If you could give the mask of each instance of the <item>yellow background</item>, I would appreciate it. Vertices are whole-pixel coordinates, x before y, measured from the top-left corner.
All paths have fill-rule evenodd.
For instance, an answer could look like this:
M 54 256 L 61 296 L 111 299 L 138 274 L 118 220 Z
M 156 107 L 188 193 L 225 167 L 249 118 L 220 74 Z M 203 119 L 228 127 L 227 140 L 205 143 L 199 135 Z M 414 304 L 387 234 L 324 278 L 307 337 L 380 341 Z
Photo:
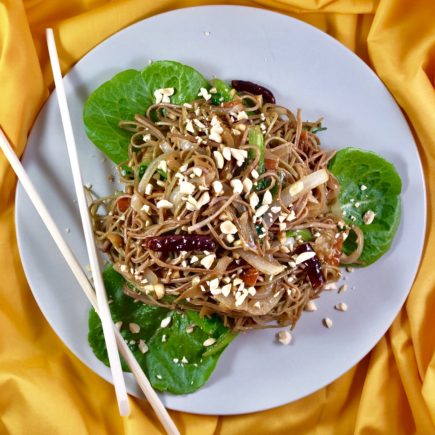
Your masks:
M 297 402 L 262 413 L 222 418 L 171 412 L 182 433 L 204 435 L 215 433 L 236 434 L 435 434 L 435 229 L 434 225 L 435 187 L 430 175 L 435 171 L 435 0 L 286 0 L 264 0 L 237 3 L 273 9 L 299 18 L 327 32 L 361 56 L 380 76 L 404 111 L 413 129 L 425 171 L 428 196 L 428 228 L 423 260 L 414 285 L 406 304 L 387 333 L 368 356 L 342 377 L 327 387 Z M 95 375 L 73 356 L 59 340 L 41 314 L 29 290 L 18 255 L 13 217 L 16 178 L 0 152 L 0 433 L 43 435 L 50 434 L 159 434 L 162 430 L 148 405 L 132 398 L 132 416 L 122 419 L 118 416 L 113 387 Z M 28 0 L 0 0 L 0 123 L 20 155 L 36 115 L 53 87 L 44 36 L 45 27 L 54 27 L 64 74 L 79 59 L 101 41 L 125 26 L 154 14 L 181 7 L 222 2 L 155 0 Z

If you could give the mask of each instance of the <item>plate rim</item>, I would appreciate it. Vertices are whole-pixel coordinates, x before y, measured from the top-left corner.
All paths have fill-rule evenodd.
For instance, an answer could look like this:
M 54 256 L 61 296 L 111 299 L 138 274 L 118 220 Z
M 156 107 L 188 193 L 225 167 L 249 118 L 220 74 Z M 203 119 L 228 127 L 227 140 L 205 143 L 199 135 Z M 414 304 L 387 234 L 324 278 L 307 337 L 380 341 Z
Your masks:
M 369 71 L 373 78 L 383 87 L 394 106 L 399 109 L 400 115 L 412 139 L 416 154 L 419 171 L 419 184 L 422 190 L 423 201 L 422 206 L 422 240 L 417 262 L 412 274 L 413 278 L 409 288 L 406 293 L 401 299 L 399 310 L 377 340 L 368 348 L 360 352 L 356 362 L 331 380 L 309 391 L 297 399 L 282 403 L 276 403 L 266 407 L 262 406 L 248 411 L 229 413 L 231 412 L 220 413 L 220 415 L 236 415 L 249 414 L 279 407 L 308 396 L 334 382 L 350 370 L 364 358 L 377 344 L 384 336 L 402 309 L 416 280 L 423 256 L 428 225 L 427 212 L 427 196 L 426 179 L 419 148 L 415 136 L 404 112 L 387 87 L 373 69 L 351 50 L 335 38 L 312 25 L 284 13 L 258 7 L 235 5 L 201 5 L 203 6 L 183 7 L 179 8 L 146 17 L 122 28 L 110 35 L 83 55 L 68 71 L 63 77 L 65 79 L 89 56 L 109 42 L 112 38 L 116 38 L 118 34 L 131 28 L 140 25 L 146 21 L 158 19 L 163 16 L 190 10 L 207 9 L 235 9 L 260 11 L 260 13 L 278 15 L 287 19 L 300 26 L 309 28 L 336 45 L 355 61 L 362 65 L 366 72 Z M 34 288 L 29 279 L 26 266 L 22 256 L 24 249 L 22 237 L 19 230 L 20 225 L 18 221 L 20 198 L 21 194 L 27 195 L 18 181 L 15 196 L 15 205 L 14 220 L 18 249 L 25 276 L 39 309 L 57 336 L 67 348 L 71 352 L 87 367 L 94 373 L 111 384 L 110 379 L 93 369 L 84 359 L 71 349 L 54 328 L 39 303 L 38 292 Z M 43 109 L 51 98 L 55 98 L 53 90 L 41 106 L 35 118 L 29 135 L 29 139 Z M 219 415 L 219 414 L 193 410 L 175 406 L 167 406 L 171 409 L 201 415 Z M 165 403 L 164 395 L 159 393 Z M 27 143 L 23 155 L 27 149 Z

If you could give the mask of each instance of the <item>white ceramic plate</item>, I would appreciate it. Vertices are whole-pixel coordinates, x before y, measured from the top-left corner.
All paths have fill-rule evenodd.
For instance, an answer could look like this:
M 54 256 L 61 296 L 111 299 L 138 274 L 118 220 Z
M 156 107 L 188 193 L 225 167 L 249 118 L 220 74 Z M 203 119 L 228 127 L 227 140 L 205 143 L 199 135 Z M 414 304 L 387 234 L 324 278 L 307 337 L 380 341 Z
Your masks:
M 267 409 L 298 399 L 330 383 L 358 362 L 384 334 L 403 304 L 412 284 L 419 263 L 425 231 L 425 196 L 423 175 L 415 143 L 401 111 L 376 75 L 356 56 L 330 37 L 310 26 L 287 16 L 252 8 L 225 6 L 211 6 L 179 10 L 156 16 L 133 25 L 109 38 L 84 57 L 64 79 L 85 180 L 100 194 L 109 194 L 114 187 L 106 179 L 113 167 L 86 137 L 82 121 L 82 105 L 92 91 L 119 71 L 130 68 L 143 69 L 151 59 L 171 59 L 193 66 L 209 78 L 215 75 L 224 79 L 247 79 L 265 85 L 273 91 L 279 102 L 292 108 L 303 108 L 303 119 L 316 119 L 323 115 L 328 130 L 320 135 L 325 146 L 332 148 L 352 146 L 375 151 L 394 163 L 403 180 L 403 211 L 401 224 L 390 252 L 374 265 L 349 275 L 347 280 L 351 288 L 343 295 L 325 291 L 320 299 L 317 313 L 305 313 L 295 330 L 293 343 L 288 346 L 277 345 L 272 330 L 241 334 L 224 353 L 207 385 L 197 392 L 188 396 L 161 395 L 165 404 L 172 409 L 205 414 L 237 414 Z M 87 342 L 87 322 L 89 305 L 20 185 L 16 199 L 16 218 L 19 247 L 26 275 L 39 306 L 54 330 L 79 359 L 105 379 L 110 379 L 110 371 L 95 358 Z M 76 205 L 72 180 L 56 98 L 51 95 L 35 123 L 23 160 L 26 168 L 60 228 L 71 229 L 65 236 L 83 265 L 88 264 Z M 350 307 L 345 314 L 333 310 L 334 303 L 345 301 Z M 140 394 L 132 376 L 127 374 L 128 390 L 135 395 Z M 330 330 L 322 326 L 321 319 L 328 315 L 335 323 Z

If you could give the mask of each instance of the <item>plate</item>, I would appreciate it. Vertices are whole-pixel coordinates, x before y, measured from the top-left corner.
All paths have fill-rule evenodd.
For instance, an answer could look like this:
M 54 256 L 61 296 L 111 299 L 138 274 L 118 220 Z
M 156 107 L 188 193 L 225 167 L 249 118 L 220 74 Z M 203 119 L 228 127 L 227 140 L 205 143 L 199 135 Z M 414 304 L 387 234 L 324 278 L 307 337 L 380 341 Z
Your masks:
M 423 174 L 415 143 L 403 115 L 388 91 L 374 73 L 357 57 L 334 39 L 304 23 L 280 14 L 252 8 L 229 6 L 211 6 L 177 10 L 141 21 L 112 36 L 94 49 L 72 68 L 64 80 L 85 181 L 100 195 L 109 194 L 115 186 L 106 179 L 115 167 L 87 140 L 82 120 L 83 103 L 92 91 L 119 71 L 130 68 L 141 69 L 151 60 L 164 59 L 176 60 L 194 67 L 208 77 L 252 80 L 270 88 L 280 103 L 294 109 L 303 108 L 303 119 L 317 119 L 323 115 L 328 131 L 320 133 L 323 145 L 330 148 L 352 146 L 375 151 L 394 163 L 403 181 L 403 210 L 401 224 L 390 252 L 375 264 L 345 277 L 350 289 L 344 294 L 325 291 L 319 301 L 317 312 L 304 314 L 294 332 L 292 345 L 284 346 L 276 344 L 274 329 L 240 334 L 224 353 L 208 383 L 197 392 L 188 396 L 160 395 L 169 409 L 206 414 L 239 414 L 267 409 L 299 399 L 330 383 L 352 367 L 373 347 L 386 331 L 404 303 L 415 276 L 423 246 L 425 223 L 425 198 Z M 24 269 L 36 300 L 48 321 L 61 339 L 81 361 L 106 380 L 110 379 L 109 369 L 95 358 L 87 342 L 87 321 L 89 305 L 21 187 L 17 186 L 16 223 L 19 247 Z M 65 236 L 83 267 L 88 264 L 56 97 L 52 94 L 38 116 L 23 159 L 24 165 L 59 227 L 65 230 Z M 140 395 L 132 375 L 126 376 L 129 393 Z M 332 309 L 337 302 L 346 302 L 350 308 L 345 314 Z M 327 330 L 321 322 L 326 315 L 334 321 L 333 327 Z

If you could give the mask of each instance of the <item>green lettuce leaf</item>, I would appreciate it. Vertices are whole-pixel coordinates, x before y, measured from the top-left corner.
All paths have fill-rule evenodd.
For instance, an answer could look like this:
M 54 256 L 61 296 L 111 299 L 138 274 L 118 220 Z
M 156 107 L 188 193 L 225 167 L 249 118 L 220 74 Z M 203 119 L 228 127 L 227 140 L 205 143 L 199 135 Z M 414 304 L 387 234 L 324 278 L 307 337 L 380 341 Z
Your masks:
M 155 90 L 163 88 L 174 88 L 175 92 L 171 99 L 171 103 L 180 104 L 196 99 L 201 87 L 207 88 L 211 87 L 201 74 L 191 67 L 172 61 L 156 61 L 141 71 L 133 70 L 126 70 L 116 75 L 110 80 L 104 83 L 91 94 L 85 104 L 83 116 L 86 132 L 90 140 L 114 162 L 119 163 L 128 160 L 128 145 L 130 141 L 131 133 L 120 128 L 118 123 L 123 120 L 134 120 L 134 114 L 144 114 L 149 106 L 156 100 L 153 94 Z
M 164 308 L 154 307 L 135 302 L 123 293 L 123 288 L 126 284 L 125 279 L 110 266 L 103 274 L 104 281 L 109 300 L 113 300 L 110 305 L 113 322 L 122 322 L 120 331 L 155 389 L 176 394 L 187 394 L 195 391 L 206 382 L 214 369 L 221 354 L 235 336 L 222 323 L 219 317 L 202 318 L 195 312 L 181 313 Z M 88 340 L 97 358 L 107 365 L 109 364 L 100 319 L 92 308 L 89 314 L 89 327 Z M 129 326 L 130 322 L 139 325 L 141 330 L 137 333 L 131 333 Z M 148 352 L 142 353 L 139 348 L 139 340 L 143 340 L 148 347 Z M 216 339 L 216 343 L 208 347 L 203 346 L 204 341 L 212 337 Z M 164 328 L 160 326 L 162 320 L 167 317 L 171 317 L 171 321 L 168 327 Z M 194 326 L 192 333 L 187 333 L 186 328 L 190 325 Z M 122 361 L 124 370 L 128 371 L 126 364 Z
M 366 266 L 374 262 L 389 250 L 399 224 L 401 208 L 400 196 L 402 185 L 400 177 L 392 164 L 376 154 L 354 148 L 346 148 L 337 152 L 327 168 L 335 175 L 340 185 L 339 203 L 343 216 L 343 220 L 349 225 L 356 225 L 364 232 L 364 248 L 359 263 L 354 266 Z M 344 245 L 344 250 L 348 255 L 355 247 L 355 235 L 351 233 Z M 364 214 L 370 210 L 376 214 L 373 223 L 366 225 L 363 221 Z

